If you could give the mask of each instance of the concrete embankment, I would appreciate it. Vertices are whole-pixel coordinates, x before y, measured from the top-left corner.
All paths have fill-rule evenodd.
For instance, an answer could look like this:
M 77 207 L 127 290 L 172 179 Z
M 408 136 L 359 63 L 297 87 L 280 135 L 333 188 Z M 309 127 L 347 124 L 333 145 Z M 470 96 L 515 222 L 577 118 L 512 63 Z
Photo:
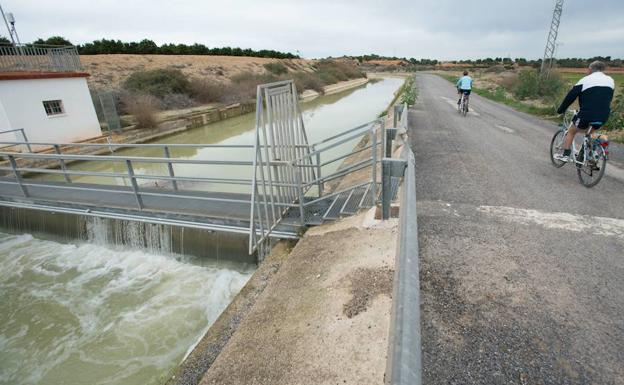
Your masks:
M 296 246 L 260 295 L 252 308 L 203 378 L 201 384 L 332 384 L 340 383 L 363 384 L 382 384 L 385 367 L 391 304 L 392 283 L 397 226 L 397 221 L 380 222 L 373 219 L 374 209 L 363 214 L 311 229 Z
M 398 233 L 398 220 L 379 221 L 375 219 L 376 207 L 355 216 L 324 224 L 310 229 L 291 251 L 278 246 L 261 265 L 250 281 L 170 379 L 167 385 L 212 384 L 380 384 L 384 382 L 392 303 L 394 264 Z M 370 169 L 342 182 L 351 184 L 370 179 Z M 358 162 L 359 156 L 347 158 L 346 163 Z M 365 146 L 366 139 L 359 144 Z

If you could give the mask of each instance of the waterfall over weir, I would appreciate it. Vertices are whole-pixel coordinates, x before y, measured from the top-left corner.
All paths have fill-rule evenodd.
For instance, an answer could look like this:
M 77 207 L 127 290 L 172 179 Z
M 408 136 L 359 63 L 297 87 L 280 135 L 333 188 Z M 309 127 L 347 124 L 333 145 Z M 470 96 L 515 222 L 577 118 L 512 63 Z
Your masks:
M 116 246 L 141 250 L 151 253 L 185 255 L 205 259 L 249 263 L 255 263 L 255 256 L 248 256 L 247 247 L 248 238 L 244 235 L 232 234 L 146 223 L 48 212 L 0 207 L 0 232 L 18 234 L 27 233 L 36 235 L 41 238 L 49 239 L 65 243 L 80 240 L 103 246 Z

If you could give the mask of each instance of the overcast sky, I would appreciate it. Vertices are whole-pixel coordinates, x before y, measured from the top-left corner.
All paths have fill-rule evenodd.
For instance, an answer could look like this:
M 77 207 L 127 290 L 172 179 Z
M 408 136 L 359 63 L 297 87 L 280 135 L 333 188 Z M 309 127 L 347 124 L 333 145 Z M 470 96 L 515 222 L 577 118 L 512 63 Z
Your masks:
M 553 0 L 254 0 L 168 0 L 56 0 L 52 1 L 30 0 L 0 0 L 4 12 L 13 12 L 17 21 L 16 25 L 22 41 L 29 42 L 37 38 L 60 34 L 77 44 L 104 37 L 132 41 L 148 38 L 158 43 L 202 43 L 210 47 L 225 46 L 298 52 L 306 58 L 376 53 L 380 55 L 423 58 L 454 59 L 505 56 L 535 58 L 542 56 L 554 4 Z M 558 57 L 580 57 L 603 56 L 624 57 L 624 0 L 566 0 L 560 31 Z

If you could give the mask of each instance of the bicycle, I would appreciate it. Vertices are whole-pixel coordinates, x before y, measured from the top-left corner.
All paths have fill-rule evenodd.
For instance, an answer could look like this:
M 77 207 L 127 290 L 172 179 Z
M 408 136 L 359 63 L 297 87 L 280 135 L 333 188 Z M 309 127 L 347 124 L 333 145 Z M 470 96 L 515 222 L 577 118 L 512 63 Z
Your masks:
M 579 180 L 584 186 L 589 188 L 597 185 L 604 175 L 608 158 L 608 150 L 609 142 L 603 135 L 593 136 L 592 132 L 601 128 L 603 122 L 592 122 L 585 135 L 582 143 L 578 149 L 575 141 L 572 142 L 572 159 L 571 163 L 575 164 Z M 560 129 L 555 133 L 551 141 L 550 148 L 550 155 L 551 161 L 556 168 L 564 166 L 567 162 L 561 159 L 562 155 L 564 141 L 569 129 L 572 124 L 572 118 L 578 111 L 569 111 L 564 115 L 564 119 Z
M 469 96 L 467 92 L 462 92 L 462 94 L 459 105 L 458 106 L 458 112 L 464 116 L 466 116 L 468 112 L 468 110 Z

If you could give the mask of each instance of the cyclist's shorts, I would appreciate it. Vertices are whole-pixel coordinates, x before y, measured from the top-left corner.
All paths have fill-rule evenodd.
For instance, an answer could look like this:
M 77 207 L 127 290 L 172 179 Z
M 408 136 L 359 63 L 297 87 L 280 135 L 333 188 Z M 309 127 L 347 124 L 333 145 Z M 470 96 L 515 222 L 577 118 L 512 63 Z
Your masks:
M 587 129 L 591 126 L 593 126 L 593 129 L 596 130 L 600 129 L 603 124 L 602 122 L 592 122 L 579 118 L 578 115 L 575 115 L 572 120 L 572 121 L 577 128 L 582 130 L 586 130 Z
M 471 94 L 471 90 L 459 89 L 458 92 L 461 93 L 466 94 L 464 95 L 469 95 Z

